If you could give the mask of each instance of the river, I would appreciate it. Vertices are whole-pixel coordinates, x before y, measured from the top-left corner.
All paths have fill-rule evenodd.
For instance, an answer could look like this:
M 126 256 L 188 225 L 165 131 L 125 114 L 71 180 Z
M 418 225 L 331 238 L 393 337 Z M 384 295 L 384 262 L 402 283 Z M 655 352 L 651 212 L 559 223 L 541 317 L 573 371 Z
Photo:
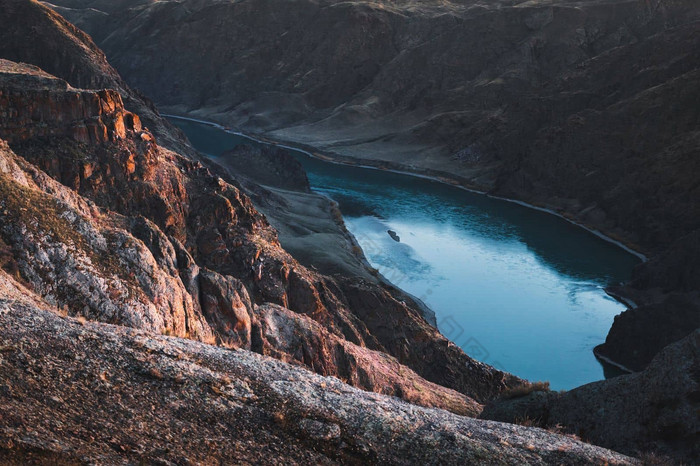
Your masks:
M 420 298 L 434 310 L 441 332 L 475 358 L 532 381 L 550 381 L 552 389 L 567 389 L 618 374 L 612 367 L 604 367 L 592 354 L 593 346 L 603 342 L 615 316 L 625 307 L 604 292 L 606 286 L 628 280 L 639 258 L 582 228 L 551 214 L 422 178 L 364 168 L 344 166 L 314 159 L 303 153 L 293 151 L 306 169 L 313 190 L 338 201 L 348 228 L 356 237 L 372 265 L 397 286 Z M 177 119 L 171 120 L 188 135 L 195 148 L 214 158 L 239 143 L 252 141 L 213 126 Z M 388 230 L 395 232 L 399 241 L 388 234 Z

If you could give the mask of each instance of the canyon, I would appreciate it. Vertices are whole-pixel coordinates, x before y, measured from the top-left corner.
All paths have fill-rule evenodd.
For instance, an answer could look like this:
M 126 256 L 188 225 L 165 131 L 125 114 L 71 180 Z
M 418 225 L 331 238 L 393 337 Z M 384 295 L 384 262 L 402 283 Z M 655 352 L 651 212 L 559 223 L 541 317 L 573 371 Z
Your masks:
M 632 361 L 630 346 L 654 348 L 631 367 L 642 368 L 661 347 L 697 329 L 697 313 L 680 312 L 678 307 L 698 309 L 698 291 L 673 274 L 657 279 L 670 266 L 691 272 L 699 247 L 697 232 L 700 228 L 698 174 L 700 39 L 700 9 L 694 1 L 648 0 L 516 2 L 318 1 L 297 1 L 291 9 L 279 0 L 253 1 L 127 1 L 109 5 L 89 0 L 56 0 L 53 7 L 91 34 L 129 84 L 150 96 L 166 112 L 214 121 L 269 140 L 285 142 L 333 160 L 413 172 L 544 207 L 601 232 L 655 259 L 640 267 L 631 283 L 614 293 L 636 303 L 641 312 L 629 311 L 595 353 L 624 366 Z M 662 327 L 663 335 L 651 338 L 654 328 L 644 325 L 646 309 L 662 314 L 677 325 Z M 693 251 L 685 256 L 670 253 L 682 249 Z
M 693 306 L 697 301 L 697 140 L 697 10 L 691 2 L 563 2 L 561 7 L 515 4 L 383 2 L 299 3 L 287 10 L 273 2 L 108 2 L 72 0 L 56 1 L 52 7 L 92 35 L 107 55 L 85 34 L 47 6 L 33 0 L 2 0 L 0 43 L 0 377 L 0 459 L 11 464 L 107 462 L 212 462 L 230 459 L 330 463 L 485 462 L 493 464 L 634 464 L 637 459 L 574 439 L 571 434 L 636 457 L 652 449 L 681 461 L 697 461 L 699 374 Z M 619 293 L 642 304 L 617 320 L 600 354 L 627 361 L 640 372 L 557 395 L 471 358 L 436 330 L 420 302 L 366 270 L 361 256 L 348 260 L 352 267 L 330 275 L 284 250 L 272 222 L 279 222 L 284 196 L 240 174 L 242 165 L 218 166 L 200 155 L 141 92 L 169 112 L 205 117 L 272 139 L 312 147 L 337 160 L 354 161 L 360 150 L 374 163 L 442 176 L 448 171 L 465 184 L 552 207 L 649 253 L 652 258 Z M 677 315 L 642 355 L 624 356 L 626 339 L 649 338 L 648 326 L 670 314 Z M 610 66 L 644 55 L 649 66 L 619 79 L 635 83 L 624 90 L 609 86 Z M 499 76 L 472 76 L 449 66 L 451 60 L 484 70 L 472 58 L 495 55 Z M 552 412 L 537 421 L 548 430 L 476 418 L 522 423 L 522 408 L 505 400 L 513 394 L 534 413 Z M 271 172 L 263 162 L 257 169 L 280 182 L 306 187 L 292 163 Z M 446 46 L 469 43 L 463 31 L 476 35 L 514 33 L 507 41 L 491 40 L 491 48 Z M 553 32 L 590 54 L 569 60 Z M 432 82 L 434 64 L 422 60 L 442 48 L 439 68 L 446 81 Z M 662 420 L 655 429 L 627 429 L 647 423 L 649 406 Z M 353 244 L 336 221 L 333 234 L 346 250 Z M 614 406 L 606 411 L 571 407 L 583 398 L 589 406 Z M 604 159 L 610 168 L 605 176 L 589 176 Z M 315 43 L 321 48 L 300 53 L 286 48 Z M 304 34 L 339 34 L 340 40 L 319 40 Z M 332 222 L 333 206 L 325 203 L 318 210 Z M 471 82 L 472 90 L 455 87 L 455 77 Z M 545 100 L 554 115 L 533 112 Z M 254 206 L 267 202 L 271 221 Z M 490 104 L 513 98 L 502 112 Z M 608 131 L 617 122 L 633 132 Z M 535 57 L 533 68 L 515 58 Z M 213 41 L 222 31 L 239 36 Z M 583 20 L 583 32 L 569 26 Z M 649 124 L 663 135 L 653 139 Z M 611 393 L 627 397 L 622 406 Z M 453 106 L 477 109 L 455 113 Z

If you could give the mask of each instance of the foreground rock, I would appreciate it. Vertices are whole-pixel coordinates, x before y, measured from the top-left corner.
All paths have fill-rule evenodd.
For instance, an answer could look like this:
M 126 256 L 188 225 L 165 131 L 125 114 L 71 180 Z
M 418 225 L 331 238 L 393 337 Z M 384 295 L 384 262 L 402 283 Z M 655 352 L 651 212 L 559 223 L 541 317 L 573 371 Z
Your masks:
M 482 418 L 509 422 L 521 422 L 549 428 L 557 427 L 599 445 L 632 454 L 653 451 L 687 464 L 697 464 L 700 459 L 700 329 L 685 338 L 667 347 L 657 355 L 643 372 L 589 384 L 564 393 L 536 392 L 520 398 L 495 402 L 487 407 L 482 414 Z
M 311 464 L 366 464 L 370 462 L 402 464 L 632 464 L 633 460 L 622 455 L 541 430 L 461 417 L 444 411 L 417 407 L 393 398 L 359 391 L 333 378 L 321 377 L 303 369 L 241 350 L 228 350 L 191 341 L 98 323 L 88 323 L 54 314 L 4 273 L 0 271 L 0 327 L 5 329 L 0 337 L 0 459 L 4 464 L 145 463 L 258 463 Z

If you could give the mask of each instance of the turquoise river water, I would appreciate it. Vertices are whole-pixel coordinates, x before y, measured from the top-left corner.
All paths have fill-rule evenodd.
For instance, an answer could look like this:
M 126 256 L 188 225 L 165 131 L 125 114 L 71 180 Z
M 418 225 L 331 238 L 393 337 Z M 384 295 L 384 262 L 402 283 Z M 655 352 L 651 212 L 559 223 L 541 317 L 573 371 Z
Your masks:
M 475 358 L 532 381 L 547 380 L 553 389 L 568 389 L 618 373 L 613 368 L 604 366 L 593 356 L 592 347 L 603 342 L 615 316 L 625 308 L 603 291 L 606 286 L 628 280 L 639 258 L 583 229 L 551 214 L 422 178 L 371 169 L 345 166 L 317 160 L 301 152 L 293 151 L 307 171 L 312 188 L 338 202 L 349 230 L 355 235 L 372 265 L 397 286 L 420 298 L 434 310 L 441 332 Z M 238 144 L 252 141 L 213 126 L 179 119 L 173 119 L 200 151 L 214 157 Z M 401 242 L 391 238 L 387 230 L 395 231 Z

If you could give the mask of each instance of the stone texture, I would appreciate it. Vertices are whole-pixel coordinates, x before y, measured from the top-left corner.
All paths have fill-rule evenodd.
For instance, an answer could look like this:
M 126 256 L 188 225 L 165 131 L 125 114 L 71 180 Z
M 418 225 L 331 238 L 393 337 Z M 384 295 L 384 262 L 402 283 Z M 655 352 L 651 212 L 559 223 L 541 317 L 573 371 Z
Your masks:
M 663 349 L 643 372 L 585 385 L 567 392 L 535 392 L 525 397 L 496 402 L 486 407 L 482 414 L 482 418 L 510 422 L 522 422 L 528 419 L 530 424 L 545 427 L 556 427 L 579 436 L 585 440 L 624 452 L 635 454 L 650 451 L 659 452 L 685 464 L 694 464 L 700 461 L 700 414 L 700 329 L 685 338 Z
M 4 464 L 134 464 L 225 463 L 256 464 L 262 460 L 271 464 L 360 464 L 375 463 L 412 464 L 586 464 L 636 464 L 634 459 L 536 428 L 527 428 L 459 416 L 445 411 L 418 407 L 389 396 L 368 393 L 349 386 L 334 378 L 324 376 L 243 350 L 229 350 L 193 341 L 56 315 L 39 299 L 0 271 L 0 373 L 0 461 Z
M 309 181 L 301 163 L 297 160 L 285 149 L 274 146 L 253 144 L 241 144 L 232 149 L 220 154 L 221 163 L 235 173 L 242 174 L 257 183 L 268 186 L 306 192 L 310 191 Z
M 272 356 L 283 361 L 304 365 L 323 375 L 333 375 L 356 387 L 398 397 L 417 405 L 441 408 L 456 413 L 469 416 L 479 416 L 482 406 L 471 399 L 454 391 L 426 381 L 394 358 L 386 354 L 358 346 L 329 333 L 313 320 L 278 306 L 268 304 L 256 307 L 254 329 L 258 336 L 254 340 L 254 349 L 259 353 Z
M 327 375 L 347 374 L 349 381 L 367 389 L 410 397 L 425 405 L 450 407 L 462 413 L 477 414 L 480 402 L 519 382 L 517 378 L 475 362 L 448 342 L 421 317 L 421 313 L 376 283 L 362 285 L 362 293 L 372 293 L 372 301 L 355 305 L 359 279 L 336 280 L 305 268 L 281 248 L 275 232 L 239 187 L 223 180 L 199 162 L 158 146 L 154 135 L 132 123 L 138 118 L 125 110 L 117 92 L 77 90 L 35 68 L 0 61 L 0 92 L 11 97 L 3 101 L 4 117 L 0 118 L 0 133 L 11 145 L 0 154 L 3 159 L 1 233 L 12 264 L 43 298 L 73 315 L 239 348 L 253 347 L 254 304 L 274 303 L 314 320 L 319 325 L 307 326 L 307 337 L 320 347 L 346 341 L 363 354 L 359 360 L 327 358 L 319 367 L 313 359 L 300 361 Z M 370 320 L 371 328 L 363 320 L 370 305 L 374 316 L 389 316 L 394 325 L 435 347 L 436 351 L 421 353 L 422 344 L 414 348 L 395 344 L 396 334 Z M 387 364 L 387 353 L 417 371 L 416 384 L 426 389 L 421 396 L 394 375 L 391 384 L 378 375 Z M 106 138 L 75 140 L 73 128 L 87 121 L 104 122 Z M 283 359 L 288 359 L 286 342 L 270 339 L 265 349 Z M 19 132 L 14 115 L 30 114 L 33 107 L 50 109 L 23 119 Z M 474 374 L 460 378 L 443 375 L 457 373 L 462 366 L 473 367 Z M 462 393 L 448 392 L 420 377 Z

